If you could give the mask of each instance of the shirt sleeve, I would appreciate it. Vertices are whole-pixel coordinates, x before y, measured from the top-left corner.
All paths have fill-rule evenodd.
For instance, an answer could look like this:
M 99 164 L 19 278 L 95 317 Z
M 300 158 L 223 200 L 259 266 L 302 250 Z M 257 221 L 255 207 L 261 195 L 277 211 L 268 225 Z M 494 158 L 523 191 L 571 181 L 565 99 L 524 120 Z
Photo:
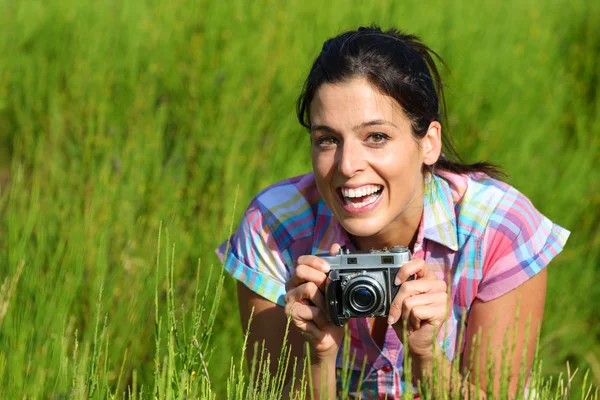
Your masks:
M 482 248 L 482 279 L 479 284 L 477 298 L 485 302 L 501 296 L 514 289 L 541 271 L 555 256 L 561 252 L 569 236 L 570 232 L 551 221 L 539 212 L 526 197 L 515 189 L 511 188 L 502 199 L 492 215 L 483 237 Z
M 216 253 L 224 264 L 225 270 L 257 294 L 279 305 L 284 306 L 285 284 L 290 276 L 289 267 L 285 264 L 282 253 L 278 247 L 271 229 L 266 223 L 266 219 L 256 202 L 253 202 L 244 215 L 237 231 L 216 249 Z

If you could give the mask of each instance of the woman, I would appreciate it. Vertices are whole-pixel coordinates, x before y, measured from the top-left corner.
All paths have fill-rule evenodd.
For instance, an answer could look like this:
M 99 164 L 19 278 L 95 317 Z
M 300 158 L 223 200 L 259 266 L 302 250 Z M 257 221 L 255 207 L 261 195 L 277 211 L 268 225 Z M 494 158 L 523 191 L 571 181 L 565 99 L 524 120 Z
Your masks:
M 306 357 L 304 344 L 308 342 L 314 395 L 333 399 L 345 389 L 353 396 L 399 398 L 408 385 L 435 375 L 447 391 L 462 384 L 462 395 L 482 393 L 490 386 L 498 392 L 500 372 L 492 382 L 485 379 L 490 360 L 499 373 L 503 346 L 514 346 L 514 355 L 509 358 L 510 392 L 516 393 L 523 352 L 528 370 L 531 366 L 537 331 L 542 320 L 546 285 L 546 266 L 562 249 L 570 233 L 547 219 L 518 191 L 500 180 L 502 173 L 489 163 L 464 164 L 456 154 L 441 126 L 444 107 L 442 84 L 434 59 L 437 55 L 415 37 L 392 29 L 384 32 L 374 26 L 345 33 L 326 41 L 311 69 L 297 107 L 298 119 L 310 132 L 313 173 L 280 182 L 264 190 L 251 203 L 237 232 L 232 236 L 224 267 L 238 280 L 238 294 L 242 326 L 247 326 L 250 312 L 255 309 L 249 334 L 250 341 L 263 341 L 276 371 L 288 314 L 293 326 L 288 337 L 293 356 Z M 316 253 L 388 248 L 396 245 L 409 246 L 413 259 L 402 267 L 394 282 L 401 286 L 387 317 L 348 319 L 350 353 L 355 355 L 347 388 L 342 387 L 340 375 L 344 329 L 331 323 L 323 295 L 329 267 Z M 462 376 L 450 377 L 451 359 L 460 359 Z M 411 360 L 413 382 L 408 383 L 403 363 L 406 354 Z M 506 333 L 515 331 L 517 340 L 506 342 Z M 292 393 L 297 382 L 289 382 L 286 392 Z

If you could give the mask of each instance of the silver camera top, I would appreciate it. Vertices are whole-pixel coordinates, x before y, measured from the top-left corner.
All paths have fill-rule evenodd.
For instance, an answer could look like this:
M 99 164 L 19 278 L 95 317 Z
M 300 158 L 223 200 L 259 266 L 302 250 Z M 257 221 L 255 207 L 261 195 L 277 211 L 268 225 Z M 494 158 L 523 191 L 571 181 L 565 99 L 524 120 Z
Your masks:
M 375 250 L 352 252 L 342 249 L 337 255 L 319 255 L 319 257 L 328 262 L 331 268 L 329 272 L 325 289 L 325 296 L 329 317 L 335 325 L 342 326 L 347 318 L 360 317 L 375 317 L 388 315 L 390 306 L 400 287 L 394 283 L 394 279 L 402 266 L 410 261 L 411 257 L 409 249 L 403 246 L 393 246 L 395 247 Z
M 319 255 L 319 257 L 327 261 L 332 269 L 358 267 L 367 269 L 372 268 L 379 268 L 397 265 L 402 265 L 410 261 L 411 256 L 408 247 L 404 246 L 394 246 L 390 248 L 384 248 L 379 250 L 373 249 L 366 251 L 351 252 L 347 250 L 340 249 L 339 253 L 335 255 Z

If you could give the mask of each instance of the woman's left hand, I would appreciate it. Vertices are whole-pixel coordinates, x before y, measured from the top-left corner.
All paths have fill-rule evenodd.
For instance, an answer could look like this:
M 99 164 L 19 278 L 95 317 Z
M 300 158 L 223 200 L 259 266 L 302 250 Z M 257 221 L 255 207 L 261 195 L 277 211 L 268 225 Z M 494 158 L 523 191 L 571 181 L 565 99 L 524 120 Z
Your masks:
M 403 341 L 403 325 L 406 320 L 408 343 L 404 343 L 412 357 L 416 357 L 421 360 L 432 359 L 435 353 L 434 343 L 437 347 L 437 334 L 441 326 L 447 318 L 449 302 L 446 283 L 438 278 L 427 266 L 423 259 L 416 258 L 403 265 L 397 275 L 395 283 L 402 284 L 390 307 L 388 323 L 392 324 L 400 340 Z M 413 275 L 415 280 L 407 280 Z

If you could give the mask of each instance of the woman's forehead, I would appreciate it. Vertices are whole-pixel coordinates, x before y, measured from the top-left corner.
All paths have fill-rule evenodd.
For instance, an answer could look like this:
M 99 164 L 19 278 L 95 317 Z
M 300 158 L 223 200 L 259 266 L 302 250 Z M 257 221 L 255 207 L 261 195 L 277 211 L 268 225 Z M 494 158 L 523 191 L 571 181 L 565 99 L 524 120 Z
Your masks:
M 315 94 L 310 106 L 310 117 L 312 125 L 327 125 L 334 124 L 346 127 L 354 127 L 369 121 L 382 120 L 388 121 L 397 126 L 401 125 L 407 121 L 401 108 L 393 98 L 382 93 L 365 79 L 354 79 L 349 81 L 338 83 L 329 83 L 321 85 Z

